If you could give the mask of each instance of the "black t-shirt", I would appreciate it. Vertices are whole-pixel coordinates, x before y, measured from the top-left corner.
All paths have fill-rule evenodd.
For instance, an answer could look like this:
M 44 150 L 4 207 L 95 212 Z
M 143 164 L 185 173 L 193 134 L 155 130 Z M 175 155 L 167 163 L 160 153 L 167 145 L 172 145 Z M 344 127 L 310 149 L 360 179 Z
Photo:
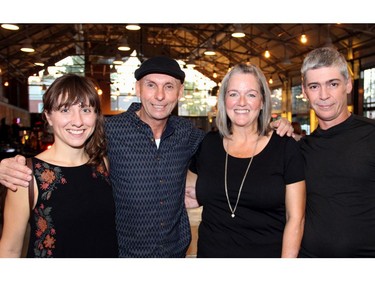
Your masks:
M 303 160 L 296 142 L 293 138 L 286 137 L 282 138 L 274 133 L 266 147 L 259 154 L 255 155 L 247 175 L 235 214 L 235 218 L 232 218 L 226 197 L 224 188 L 225 158 L 226 154 L 223 145 L 223 141 L 218 132 L 207 134 L 190 168 L 198 174 L 196 189 L 197 198 L 200 204 L 203 205 L 202 218 L 199 228 L 198 250 L 197 257 L 281 257 L 282 239 L 285 223 L 285 185 L 304 180 Z M 234 209 L 240 185 L 251 158 L 236 158 L 228 155 L 228 193 L 232 207 Z
M 300 253 L 301 257 L 337 258 L 370 257 L 375 257 L 375 121 L 353 115 L 344 122 L 327 130 L 318 129 L 301 141 L 301 149 L 305 160 L 307 195 L 306 218 L 304 234 Z

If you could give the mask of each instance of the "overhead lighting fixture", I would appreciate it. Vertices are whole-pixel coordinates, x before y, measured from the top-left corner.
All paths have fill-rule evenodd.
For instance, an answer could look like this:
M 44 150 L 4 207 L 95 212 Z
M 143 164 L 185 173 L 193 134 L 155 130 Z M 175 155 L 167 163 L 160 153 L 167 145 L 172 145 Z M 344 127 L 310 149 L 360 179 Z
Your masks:
M 300 41 L 302 44 L 306 44 L 308 40 L 306 35 L 305 32 L 303 24 L 302 26 L 302 33 L 300 37 Z
M 113 64 L 120 65 L 124 64 L 123 63 L 123 62 L 122 58 L 120 54 L 116 54 L 116 56 L 113 62 Z
M 264 55 L 267 59 L 268 58 L 270 57 L 270 53 L 268 49 L 266 49 L 265 53 L 264 51 Z
M 212 50 L 209 49 L 205 51 L 204 54 L 208 56 L 212 56 L 216 55 L 216 52 Z
M 215 80 L 218 76 L 218 75 L 215 69 L 216 69 L 216 63 L 213 68 L 213 78 L 215 78 Z
M 233 33 L 232 32 L 231 36 L 237 38 L 241 38 L 246 36 L 242 29 L 241 25 L 239 24 L 235 24 L 235 29 Z
M 20 50 L 24 52 L 31 53 L 31 52 L 35 52 L 35 49 L 33 48 L 31 39 L 27 39 L 27 41 L 26 39 Z
M 18 26 L 14 24 L 2 24 L 1 27 L 8 30 L 19 30 L 19 26 Z
M 273 84 L 273 80 L 272 76 L 270 77 L 268 82 L 270 83 L 268 84 Z
M 203 53 L 208 56 L 212 56 L 216 55 L 216 53 L 213 48 L 212 45 L 211 41 L 210 43 L 209 41 L 208 44 L 206 51 Z
M 41 59 L 40 56 L 37 56 L 34 61 L 34 65 L 38 66 L 42 66 L 43 67 L 45 65 Z
M 123 51 L 127 51 L 131 50 L 131 49 L 128 43 L 126 38 L 124 38 L 121 42 L 121 43 L 118 48 L 118 50 Z
M 190 59 L 186 62 L 186 67 L 190 68 L 194 68 L 196 66 L 195 62 L 192 58 L 188 58 Z
M 126 24 L 126 29 L 134 31 L 140 30 L 142 28 L 137 24 L 128 24 L 127 26 Z

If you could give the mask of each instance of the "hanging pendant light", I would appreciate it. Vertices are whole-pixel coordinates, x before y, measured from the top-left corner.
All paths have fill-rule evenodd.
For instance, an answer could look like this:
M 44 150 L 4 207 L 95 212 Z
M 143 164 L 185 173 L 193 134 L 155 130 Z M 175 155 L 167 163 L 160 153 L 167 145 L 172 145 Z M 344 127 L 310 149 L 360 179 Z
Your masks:
M 120 42 L 122 43 L 118 46 L 118 50 L 123 51 L 127 51 L 131 50 L 131 49 L 128 43 L 126 38 L 125 38 Z
M 30 39 L 26 39 L 20 50 L 24 52 L 31 53 L 31 52 L 35 52 L 35 50 L 32 45 L 32 40 Z
M 122 58 L 120 54 L 116 54 L 116 56 L 113 62 L 113 64 L 120 65 L 124 64 L 123 63 L 123 62 Z
M 14 30 L 12 31 L 19 30 L 19 26 L 14 24 L 2 24 L 1 27 L 8 30 Z
M 126 29 L 134 31 L 140 30 L 142 28 L 137 24 L 128 24 L 127 26 L 126 24 Z
M 241 38 L 246 36 L 242 29 L 241 25 L 239 24 L 235 24 L 235 29 L 233 33 L 232 32 L 231 36 L 237 38 Z

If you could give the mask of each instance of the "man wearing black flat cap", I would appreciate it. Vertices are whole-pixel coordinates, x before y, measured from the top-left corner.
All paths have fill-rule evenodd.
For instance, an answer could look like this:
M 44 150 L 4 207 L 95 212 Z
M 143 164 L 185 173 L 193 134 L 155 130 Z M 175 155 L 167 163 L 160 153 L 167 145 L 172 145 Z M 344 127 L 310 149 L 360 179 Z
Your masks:
M 184 118 L 170 114 L 183 94 L 185 74 L 175 60 L 162 56 L 157 56 L 144 61 L 135 72 L 136 83 L 135 88 L 141 103 L 133 103 L 126 112 L 109 118 L 106 123 L 111 178 L 116 206 L 117 225 L 120 257 L 184 257 L 191 240 L 190 226 L 186 209 L 184 205 L 185 183 L 188 162 L 197 149 L 205 133 L 195 127 L 191 122 Z
M 178 63 L 174 60 L 167 57 L 162 56 L 158 56 L 147 60 L 135 71 L 135 79 L 139 80 L 148 74 L 157 73 L 169 75 L 181 81 L 181 84 L 184 84 L 185 74 L 181 69 Z
M 116 207 L 116 223 L 120 257 L 141 258 L 163 258 L 184 257 L 191 240 L 190 224 L 185 206 L 185 184 L 188 165 L 192 156 L 196 151 L 205 134 L 202 130 L 197 129 L 188 119 L 170 114 L 183 94 L 185 74 L 175 60 L 164 56 L 157 56 L 144 61 L 135 72 L 136 84 L 136 93 L 141 102 L 132 104 L 126 112 L 107 118 L 105 126 L 108 144 L 108 154 L 110 170 L 110 175 Z M 28 186 L 28 182 L 24 180 L 25 176 L 21 178 L 19 174 L 25 170 L 25 166 L 18 166 L 24 159 L 21 155 L 10 159 L 3 160 L 0 165 L 0 182 L 9 188 L 15 190 L 17 185 Z M 284 120 L 281 124 L 276 124 L 278 134 L 291 134 L 291 125 Z

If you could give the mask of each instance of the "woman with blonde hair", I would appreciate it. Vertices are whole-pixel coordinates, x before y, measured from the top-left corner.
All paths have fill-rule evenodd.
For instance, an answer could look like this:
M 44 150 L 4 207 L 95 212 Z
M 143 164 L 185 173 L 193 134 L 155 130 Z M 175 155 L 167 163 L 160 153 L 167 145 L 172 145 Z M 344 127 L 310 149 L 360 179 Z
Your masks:
M 296 141 L 292 138 L 279 136 L 270 128 L 271 112 L 271 94 L 264 75 L 256 65 L 238 64 L 223 79 L 218 101 L 217 125 L 219 132 L 208 133 L 204 140 L 190 167 L 191 171 L 198 175 L 196 183 L 196 199 L 194 189 L 187 192 L 191 201 L 197 199 L 196 206 L 203 205 L 202 218 L 199 228 L 197 257 L 252 257 L 256 258 L 267 257 L 298 257 L 304 226 L 305 200 L 305 188 L 303 160 Z

